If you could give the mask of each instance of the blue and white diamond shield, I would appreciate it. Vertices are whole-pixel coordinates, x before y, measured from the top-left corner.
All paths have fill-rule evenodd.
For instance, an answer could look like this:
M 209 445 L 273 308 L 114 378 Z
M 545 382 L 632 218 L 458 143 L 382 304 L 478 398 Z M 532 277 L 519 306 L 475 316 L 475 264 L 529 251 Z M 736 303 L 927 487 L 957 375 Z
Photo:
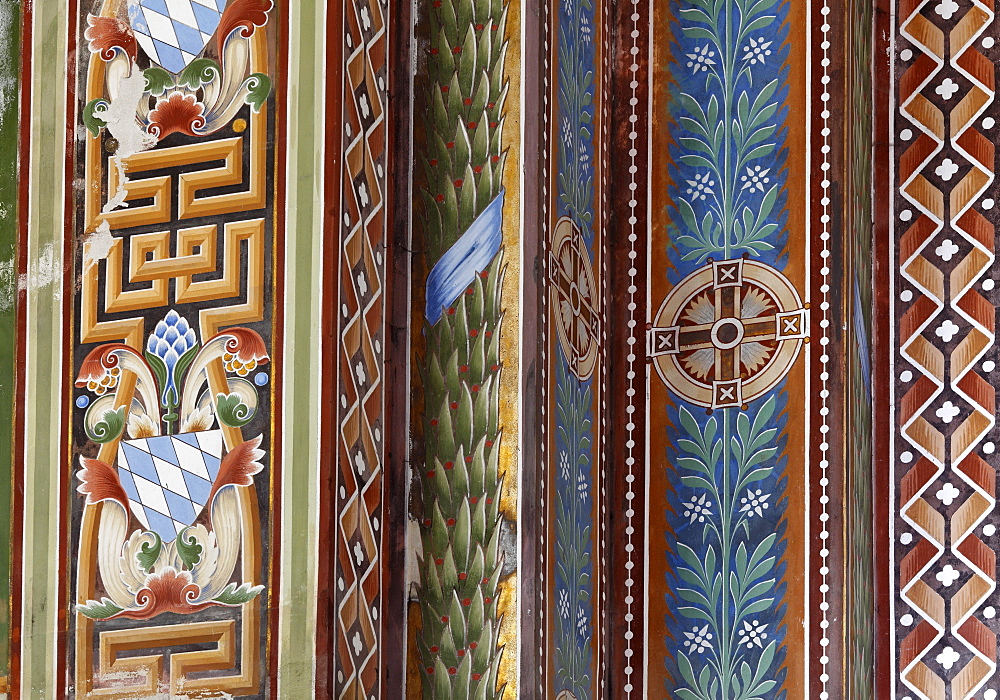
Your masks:
M 118 474 L 133 513 L 146 529 L 157 533 L 165 543 L 173 541 L 184 528 L 192 525 L 207 502 L 213 484 L 220 468 L 223 451 L 223 439 L 221 430 L 206 431 L 123 441 L 118 448 Z
M 152 61 L 173 73 L 179 73 L 200 54 L 217 29 L 228 0 L 129 0 L 128 12 L 132 28 L 140 45 Z

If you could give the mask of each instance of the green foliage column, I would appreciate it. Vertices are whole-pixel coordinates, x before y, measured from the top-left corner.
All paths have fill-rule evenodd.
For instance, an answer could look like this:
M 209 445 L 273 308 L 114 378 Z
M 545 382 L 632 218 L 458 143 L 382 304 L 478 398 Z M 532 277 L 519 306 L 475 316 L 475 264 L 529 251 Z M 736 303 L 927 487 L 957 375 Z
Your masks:
M 424 510 L 420 600 L 423 624 L 417 642 L 422 665 L 424 698 L 498 698 L 504 693 L 496 685 L 502 651 L 497 645 L 499 628 L 497 605 L 499 577 L 502 570 L 499 460 L 501 436 L 499 387 L 503 361 L 500 355 L 501 301 L 504 266 L 502 249 L 434 325 L 425 324 L 426 352 L 423 364 L 425 463 L 421 476 Z M 428 265 L 431 269 L 497 196 L 501 196 L 506 151 L 502 136 L 508 84 L 503 72 L 507 10 L 503 0 L 433 0 L 430 10 L 430 47 L 424 158 L 427 187 L 423 192 Z

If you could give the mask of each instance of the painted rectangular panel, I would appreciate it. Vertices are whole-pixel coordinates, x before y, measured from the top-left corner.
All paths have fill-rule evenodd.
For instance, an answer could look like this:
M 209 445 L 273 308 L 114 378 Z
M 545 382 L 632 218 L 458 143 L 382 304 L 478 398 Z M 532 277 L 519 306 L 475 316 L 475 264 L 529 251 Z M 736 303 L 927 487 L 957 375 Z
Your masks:
M 278 58 L 280 8 L 264 2 L 126 3 L 110 0 L 70 11 L 62 40 L 80 49 L 69 61 L 66 171 L 49 170 L 66 181 L 44 205 L 33 203 L 29 249 L 44 208 L 64 209 L 64 238 L 55 237 L 42 254 L 65 261 L 64 275 L 28 268 L 28 297 L 55 296 L 51 311 L 29 302 L 36 319 L 61 319 L 53 356 L 33 355 L 34 368 L 62 367 L 63 386 L 50 386 L 48 423 L 65 476 L 53 484 L 52 530 L 41 530 L 38 481 L 43 462 L 24 460 L 32 540 L 25 539 L 24 565 L 40 583 L 47 579 L 30 563 L 27 547 L 45 547 L 61 582 L 46 599 L 40 590 L 23 604 L 33 619 L 53 609 L 65 634 L 54 647 L 45 634 L 26 634 L 19 696 L 133 697 L 162 692 L 269 696 L 273 692 L 280 486 L 281 385 L 282 215 L 279 198 L 282 167 L 275 84 L 283 79 Z M 30 443 L 38 442 L 47 425 L 29 411 Z M 33 130 L 30 167 L 44 168 Z M 61 282 L 64 296 L 45 287 Z M 63 89 L 56 78 L 43 89 Z

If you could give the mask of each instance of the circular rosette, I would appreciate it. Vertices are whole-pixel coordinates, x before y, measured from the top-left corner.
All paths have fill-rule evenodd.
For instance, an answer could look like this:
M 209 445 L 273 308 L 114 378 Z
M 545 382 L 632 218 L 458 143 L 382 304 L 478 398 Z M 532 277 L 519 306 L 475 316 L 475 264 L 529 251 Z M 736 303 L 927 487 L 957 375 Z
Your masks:
M 749 402 L 771 390 L 789 371 L 803 343 L 808 340 L 808 305 L 804 305 L 792 283 L 774 268 L 759 262 L 740 258 L 713 262 L 687 276 L 669 293 L 658 311 L 649 335 L 649 352 L 659 376 L 667 386 L 685 400 L 707 408 L 746 407 Z
M 591 260 L 579 229 L 567 216 L 557 222 L 554 232 L 549 276 L 551 301 L 559 343 L 573 372 L 582 380 L 588 379 L 594 371 L 598 354 L 599 320 L 597 293 Z

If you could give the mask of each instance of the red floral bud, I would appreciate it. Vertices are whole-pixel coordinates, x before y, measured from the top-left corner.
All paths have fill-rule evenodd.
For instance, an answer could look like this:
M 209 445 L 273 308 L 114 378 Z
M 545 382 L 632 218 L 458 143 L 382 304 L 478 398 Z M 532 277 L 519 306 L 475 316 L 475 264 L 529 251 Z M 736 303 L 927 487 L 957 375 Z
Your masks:
M 485 335 L 487 336 L 485 337 L 491 337 L 492 335 L 492 331 L 486 331 Z
M 469 333 L 469 335 L 473 337 L 477 337 L 479 333 L 478 329 L 471 329 Z
M 448 670 L 449 675 L 456 675 L 457 673 L 457 669 L 454 667 L 450 667 Z
M 447 141 L 446 146 L 448 149 L 453 149 L 455 145 L 455 142 L 448 142 Z
M 470 288 L 466 290 L 466 294 L 468 295 L 472 295 L 474 292 L 475 291 L 471 288 Z
M 500 365 L 499 364 L 495 364 L 491 366 L 491 370 L 494 371 L 496 371 L 500 369 Z
M 444 561 L 442 558 L 438 558 L 435 560 L 435 564 L 439 566 L 442 565 L 443 565 Z
M 453 462 L 451 461 L 449 461 L 444 464 L 446 470 L 449 470 L 453 468 Z
M 438 420 L 436 419 L 431 419 L 430 424 L 432 426 L 437 426 L 438 424 Z
M 492 128 L 496 128 L 498 124 L 498 122 L 493 121 L 489 123 L 489 126 Z
M 460 366 L 459 370 L 461 373 L 468 372 L 469 370 L 469 366 L 467 365 L 464 365 Z
M 433 667 L 429 666 L 426 669 L 427 674 L 429 675 L 433 675 L 434 671 Z
M 482 30 L 484 27 L 485 26 L 481 23 L 479 23 L 475 25 L 475 29 L 478 31 Z
M 492 30 L 495 31 L 496 31 L 499 29 L 499 25 L 495 24 L 492 25 Z
M 481 278 L 485 278 L 484 279 L 488 277 L 488 272 L 487 270 L 483 270 L 483 271 L 479 273 Z
M 477 642 L 471 642 L 469 646 L 470 648 L 470 649 L 474 650 L 476 649 L 478 645 Z
M 443 194 L 440 194 L 436 195 L 435 200 L 440 203 L 444 201 L 444 199 L 445 199 Z
M 476 166 L 473 168 L 474 172 L 474 173 L 478 174 L 482 172 L 482 166 Z
M 433 653 L 437 653 L 439 649 L 439 647 L 435 645 L 435 646 L 430 647 L 430 651 Z
M 442 623 L 448 624 L 447 623 L 449 622 L 449 618 L 446 616 L 442 616 L 441 619 Z
M 431 55 L 437 55 L 439 52 L 440 51 L 436 48 L 431 48 L 430 51 Z
M 473 457 L 470 455 L 464 457 L 466 463 L 470 463 L 473 461 Z
M 434 7 L 436 8 L 440 8 L 442 4 L 441 1 L 442 0 L 435 0 L 433 4 Z
M 453 54 L 457 54 L 461 53 L 462 49 L 460 46 L 457 46 L 453 48 Z
M 489 580 L 488 577 L 482 579 L 481 584 L 485 585 L 486 584 L 487 584 Z
M 493 503 L 493 499 L 491 498 L 487 498 L 487 504 L 491 504 Z
M 463 657 L 467 654 L 465 650 L 457 650 L 459 651 L 457 653 L 459 657 Z M 463 604 L 467 605 L 470 603 L 465 603 L 463 600 Z M 464 600 L 468 600 L 470 599 L 466 599 Z
M 488 447 L 492 447 L 494 443 L 492 440 L 486 440 L 485 442 L 485 446 Z
M 493 109 L 495 105 L 495 103 L 491 102 L 487 104 L 487 108 L 489 109 Z
M 454 307 L 450 307 L 452 308 L 449 308 L 448 313 L 450 315 L 454 315 L 456 311 Z
M 472 99 L 470 98 L 466 98 L 463 100 L 463 104 L 464 104 L 467 106 L 472 104 Z
M 460 581 L 461 580 L 466 580 L 467 576 L 467 573 L 463 572 L 464 573 L 460 573 L 458 577 Z
M 458 403 L 456 402 L 451 402 L 450 407 L 453 411 L 454 410 L 458 408 Z
M 473 392 L 477 392 L 480 390 L 480 386 L 478 384 L 471 386 L 471 391 Z
M 429 518 L 424 520 L 424 524 L 426 527 L 430 527 L 432 523 L 431 518 L 430 520 Z
M 485 597 L 484 600 L 485 603 L 488 604 L 492 602 L 492 598 L 490 597 Z
M 471 502 L 469 503 L 474 505 L 478 503 L 478 497 L 470 497 L 469 501 Z
M 463 606 L 469 606 L 471 603 L 471 599 L 469 598 L 464 598 L 462 601 Z M 463 652 L 459 652 L 460 654 Z
M 463 179 L 456 179 L 454 182 L 454 186 L 457 187 L 462 187 L 463 183 Z
M 498 155 L 494 155 L 491 159 L 493 163 L 499 162 L 500 158 Z
M 429 165 L 435 168 L 438 162 L 437 159 L 432 159 L 429 161 Z
M 434 478 L 435 476 L 435 471 L 431 470 L 426 473 L 426 476 L 429 478 Z
M 468 128 L 473 129 L 477 127 L 478 123 L 474 121 L 470 121 L 468 124 Z
M 471 677 L 473 681 L 479 681 L 481 678 L 481 674 L 477 673 L 473 673 Z
M 448 85 L 443 85 L 441 88 L 442 93 L 448 93 L 450 88 Z
M 454 526 L 456 522 L 455 519 L 448 519 L 447 524 L 449 527 Z

